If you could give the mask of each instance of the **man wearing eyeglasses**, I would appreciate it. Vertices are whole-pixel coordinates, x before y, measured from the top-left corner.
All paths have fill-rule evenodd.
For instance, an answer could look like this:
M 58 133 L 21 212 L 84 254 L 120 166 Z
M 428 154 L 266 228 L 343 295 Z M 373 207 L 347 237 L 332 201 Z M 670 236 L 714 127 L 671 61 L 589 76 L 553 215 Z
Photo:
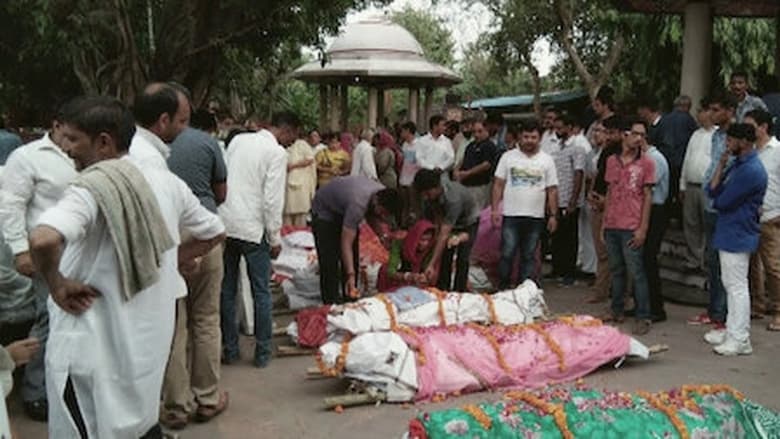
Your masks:
M 651 319 L 647 278 L 643 258 L 643 248 L 648 232 L 652 199 L 652 188 L 656 179 L 654 161 L 641 152 L 643 140 L 647 133 L 647 128 L 644 122 L 638 119 L 624 122 L 622 152 L 608 158 L 605 179 L 609 186 L 605 202 L 602 237 L 607 247 L 612 280 L 611 291 L 611 314 L 605 319 L 621 323 L 624 318 L 624 295 L 627 285 L 627 274 L 631 275 L 634 281 L 635 309 L 636 320 L 633 332 L 636 336 L 648 334 L 652 323 Z

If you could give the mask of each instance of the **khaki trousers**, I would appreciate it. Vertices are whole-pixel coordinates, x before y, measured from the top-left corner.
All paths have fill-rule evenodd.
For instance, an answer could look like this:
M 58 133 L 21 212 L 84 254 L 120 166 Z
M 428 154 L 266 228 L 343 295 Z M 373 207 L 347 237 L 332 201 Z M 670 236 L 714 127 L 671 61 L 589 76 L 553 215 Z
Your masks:
M 283 214 L 283 223 L 285 226 L 302 227 L 307 226 L 307 221 L 308 213 L 300 213 L 296 214 Z
M 597 268 L 595 282 L 593 288 L 595 292 L 595 297 L 602 299 L 606 299 L 610 297 L 611 278 L 609 268 L 609 262 L 607 249 L 605 244 L 601 238 L 601 229 L 604 213 L 598 210 L 591 210 L 592 214 L 591 219 L 591 223 L 594 245 L 597 257 Z
M 177 309 L 175 334 L 163 385 L 163 412 L 182 416 L 191 414 L 200 406 L 213 406 L 219 403 L 218 387 L 220 376 L 221 334 L 220 327 L 220 297 L 223 274 L 223 246 L 217 246 L 202 258 L 200 265 L 195 272 L 184 276 L 188 286 L 188 295 L 177 302 Z
M 751 256 L 750 265 L 750 295 L 752 312 L 761 314 L 780 315 L 780 217 L 771 221 L 761 224 L 759 250 Z

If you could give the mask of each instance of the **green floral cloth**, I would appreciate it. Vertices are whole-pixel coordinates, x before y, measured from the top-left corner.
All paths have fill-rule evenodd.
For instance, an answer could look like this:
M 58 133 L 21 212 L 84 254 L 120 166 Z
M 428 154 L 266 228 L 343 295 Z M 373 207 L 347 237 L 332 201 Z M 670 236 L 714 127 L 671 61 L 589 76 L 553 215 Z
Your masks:
M 653 403 L 641 395 L 578 389 L 555 389 L 531 394 L 544 404 L 530 404 L 525 400 L 509 398 L 502 402 L 477 404 L 473 406 L 418 414 L 410 423 L 409 439 L 468 438 L 496 438 L 559 439 L 564 437 L 562 430 L 549 410 L 539 406 L 550 403 L 564 406 L 566 428 L 574 438 L 602 439 L 686 438 L 697 439 L 737 438 L 780 438 L 780 415 L 746 400 L 740 400 L 733 392 L 724 390 L 713 393 L 702 393 L 691 391 L 685 394 L 678 390 L 652 395 Z M 669 407 L 684 426 L 685 437 L 667 414 L 656 407 L 659 402 L 665 407 Z

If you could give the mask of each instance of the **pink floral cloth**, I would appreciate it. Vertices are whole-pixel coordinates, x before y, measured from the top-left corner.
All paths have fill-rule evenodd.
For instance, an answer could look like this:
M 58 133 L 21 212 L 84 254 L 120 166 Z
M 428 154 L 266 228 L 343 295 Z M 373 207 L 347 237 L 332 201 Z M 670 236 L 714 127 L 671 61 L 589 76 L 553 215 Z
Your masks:
M 418 363 L 418 383 L 417 400 L 425 400 L 439 394 L 463 393 L 495 388 L 516 388 L 529 389 L 538 388 L 551 384 L 575 380 L 586 375 L 599 367 L 629 353 L 630 337 L 609 326 L 578 326 L 557 321 L 540 325 L 563 352 L 564 366 L 561 370 L 558 356 L 538 332 L 528 327 L 516 326 L 493 326 L 480 329 L 467 326 L 448 328 L 415 328 L 416 337 L 404 333 L 404 338 L 411 347 L 423 350 L 424 364 Z M 511 374 L 502 368 L 493 345 L 481 331 L 487 331 L 497 343 L 506 364 L 511 366 Z M 578 317 L 577 322 L 585 322 L 592 319 L 588 317 Z

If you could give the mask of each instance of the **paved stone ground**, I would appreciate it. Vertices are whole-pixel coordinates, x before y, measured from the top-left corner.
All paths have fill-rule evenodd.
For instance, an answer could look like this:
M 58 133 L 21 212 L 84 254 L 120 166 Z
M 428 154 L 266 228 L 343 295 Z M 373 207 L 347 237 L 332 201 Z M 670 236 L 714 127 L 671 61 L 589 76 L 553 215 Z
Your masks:
M 337 380 L 303 380 L 306 369 L 315 363 L 308 357 L 276 358 L 266 370 L 251 367 L 252 339 L 243 336 L 242 345 L 244 362 L 223 368 L 223 388 L 230 392 L 231 405 L 227 412 L 208 424 L 191 426 L 179 433 L 182 439 L 295 438 L 400 438 L 415 410 L 432 410 L 484 400 L 499 400 L 501 393 L 480 393 L 456 398 L 437 404 L 425 404 L 405 409 L 401 406 L 388 404 L 347 409 L 343 414 L 322 410 L 322 398 L 340 393 L 345 387 L 344 382 Z M 627 362 L 620 370 L 605 367 L 584 379 L 591 387 L 625 391 L 646 390 L 657 391 L 689 383 L 724 383 L 732 385 L 757 402 L 780 412 L 780 395 L 777 391 L 776 376 L 780 359 L 780 333 L 767 333 L 761 320 L 754 322 L 752 335 L 754 354 L 748 357 L 724 358 L 716 356 L 702 339 L 705 328 L 687 326 L 684 319 L 702 310 L 698 308 L 667 304 L 669 321 L 655 325 L 649 334 L 640 339 L 647 344 L 664 343 L 671 347 L 670 351 L 659 355 L 646 362 L 636 361 Z M 583 300 L 587 293 L 583 286 L 563 289 L 547 285 L 546 299 L 553 312 L 585 312 L 601 316 L 605 305 L 586 305 Z M 20 411 L 17 394 L 12 397 L 11 416 L 21 439 L 46 438 L 45 425 L 28 421 Z M 623 329 L 630 332 L 630 325 L 626 324 Z M 286 324 L 280 318 L 278 324 Z

